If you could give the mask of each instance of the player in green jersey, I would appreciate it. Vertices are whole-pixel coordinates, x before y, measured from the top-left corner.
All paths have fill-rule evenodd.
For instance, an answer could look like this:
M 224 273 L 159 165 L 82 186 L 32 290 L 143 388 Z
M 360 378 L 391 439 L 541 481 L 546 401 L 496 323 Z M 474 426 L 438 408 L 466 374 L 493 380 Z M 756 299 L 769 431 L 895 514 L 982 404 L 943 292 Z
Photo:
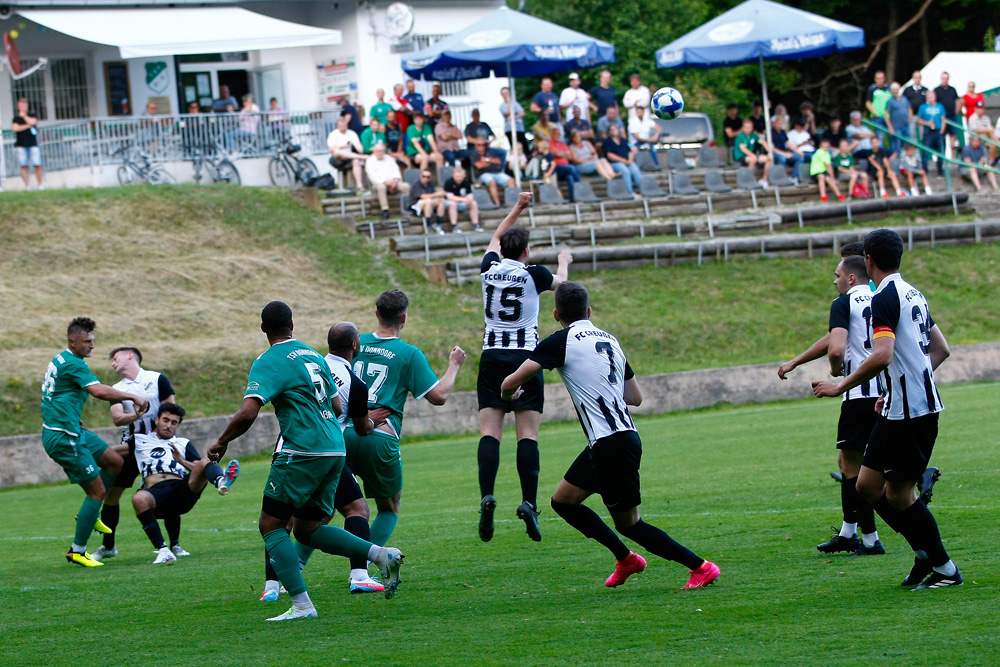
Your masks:
M 102 566 L 102 562 L 92 559 L 86 548 L 88 538 L 98 522 L 102 503 L 123 464 L 121 455 L 100 438 L 84 428 L 81 419 L 82 410 L 89 396 L 108 401 L 133 401 L 137 415 L 143 415 L 150 406 L 145 398 L 120 391 L 101 383 L 83 360 L 93 353 L 95 323 L 91 318 L 79 317 L 72 320 L 67 331 L 67 349 L 55 356 L 49 364 L 41 388 L 42 394 L 43 446 L 47 454 L 62 467 L 70 481 L 81 486 L 87 494 L 77 516 L 75 534 L 71 548 L 66 556 L 69 563 L 90 567 Z
M 256 419 L 264 404 L 271 401 L 281 428 L 264 494 L 259 529 L 277 576 L 292 597 L 293 605 L 286 613 L 267 620 L 280 621 L 318 616 L 303 579 L 296 550 L 285 528 L 291 518 L 293 535 L 302 544 L 328 553 L 373 561 L 382 570 L 386 599 L 391 598 L 399 584 L 399 569 L 404 555 L 397 549 L 378 546 L 355 536 L 338 527 L 323 525 L 334 510 L 334 497 L 345 458 L 345 447 L 337 417 L 342 408 L 331 371 L 322 355 L 294 338 L 291 308 L 282 302 L 274 300 L 261 311 L 261 329 L 267 336 L 269 347 L 252 365 L 242 406 L 207 453 L 209 459 L 218 462 L 225 453 L 230 442 L 246 432 Z
M 398 519 L 403 479 L 399 447 L 404 409 L 407 393 L 418 399 L 426 398 L 432 405 L 444 405 L 454 386 L 457 375 L 467 355 L 457 345 L 450 353 L 448 370 L 439 381 L 421 350 L 398 337 L 406 322 L 409 302 L 405 293 L 394 289 L 382 293 L 376 300 L 377 331 L 360 336 L 360 349 L 354 359 L 353 373 L 365 382 L 369 390 L 369 415 L 374 421 L 375 429 L 370 435 L 360 436 L 350 427 L 344 433 L 347 449 L 347 462 L 352 471 L 363 479 L 365 497 L 374 498 L 378 513 L 371 526 L 372 541 L 385 544 L 391 535 Z

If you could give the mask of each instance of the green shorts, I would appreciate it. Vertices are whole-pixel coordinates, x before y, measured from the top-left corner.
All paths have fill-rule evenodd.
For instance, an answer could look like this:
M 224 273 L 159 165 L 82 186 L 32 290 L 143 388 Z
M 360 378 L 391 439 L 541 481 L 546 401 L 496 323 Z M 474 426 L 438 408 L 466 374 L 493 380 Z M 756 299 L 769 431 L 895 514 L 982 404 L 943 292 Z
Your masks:
M 345 460 L 345 456 L 309 456 L 280 452 L 272 463 L 264 491 L 264 495 L 299 509 L 310 507 L 318 507 L 325 515 L 333 515 L 335 511 L 334 500 L 338 483 Z
M 393 437 L 378 431 L 363 437 L 358 435 L 353 428 L 348 428 L 344 433 L 347 450 L 347 463 L 353 473 L 362 478 L 366 498 L 391 498 L 403 489 L 403 478 L 399 442 Z
M 100 472 L 98 462 L 109 445 L 92 432 L 82 429 L 79 436 L 74 436 L 62 431 L 43 429 L 43 446 L 49 457 L 60 465 L 71 482 L 82 485 L 90 482 L 99 476 Z

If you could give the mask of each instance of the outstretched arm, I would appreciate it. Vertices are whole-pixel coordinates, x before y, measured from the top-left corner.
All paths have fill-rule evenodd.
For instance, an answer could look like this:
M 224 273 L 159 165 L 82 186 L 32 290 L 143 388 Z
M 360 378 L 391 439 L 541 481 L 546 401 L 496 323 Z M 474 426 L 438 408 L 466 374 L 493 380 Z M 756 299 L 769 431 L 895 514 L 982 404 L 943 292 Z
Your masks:
M 109 386 L 100 383 L 87 386 L 86 391 L 96 398 L 107 401 L 132 401 L 135 407 L 137 418 L 145 414 L 149 407 L 148 400 L 142 397 L 117 390 Z
M 529 206 L 533 196 L 531 192 L 520 192 L 517 202 L 495 231 L 487 248 L 486 252 L 500 252 L 500 238 L 510 227 L 514 225 L 521 212 Z
M 822 357 L 827 354 L 829 343 L 829 332 L 816 342 L 805 351 L 793 359 L 779 366 L 778 373 L 779 378 L 783 380 L 786 379 L 786 375 L 799 365 Z
M 551 288 L 553 291 L 563 282 L 568 281 L 568 274 L 569 266 L 573 261 L 573 257 L 569 249 L 559 252 L 558 259 L 557 272 L 553 276 Z
M 243 402 L 238 412 L 234 415 L 225 429 L 218 439 L 208 450 L 207 457 L 214 462 L 219 462 L 225 454 L 230 442 L 247 432 L 256 419 L 263 404 L 259 399 L 246 397 Z
M 461 348 L 456 346 L 451 352 L 449 362 L 449 367 L 445 374 L 434 388 L 427 392 L 425 398 L 432 404 L 438 406 L 444 405 L 454 387 L 458 372 L 465 360 L 466 354 Z

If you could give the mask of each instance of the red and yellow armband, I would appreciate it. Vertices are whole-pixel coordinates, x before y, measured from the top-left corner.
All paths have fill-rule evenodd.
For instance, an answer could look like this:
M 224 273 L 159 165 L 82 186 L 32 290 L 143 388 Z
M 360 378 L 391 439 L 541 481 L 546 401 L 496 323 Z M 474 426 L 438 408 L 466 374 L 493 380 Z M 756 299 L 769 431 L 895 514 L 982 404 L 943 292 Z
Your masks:
M 887 326 L 879 326 L 874 328 L 873 333 L 873 340 L 885 337 L 895 339 L 895 335 L 893 330 Z

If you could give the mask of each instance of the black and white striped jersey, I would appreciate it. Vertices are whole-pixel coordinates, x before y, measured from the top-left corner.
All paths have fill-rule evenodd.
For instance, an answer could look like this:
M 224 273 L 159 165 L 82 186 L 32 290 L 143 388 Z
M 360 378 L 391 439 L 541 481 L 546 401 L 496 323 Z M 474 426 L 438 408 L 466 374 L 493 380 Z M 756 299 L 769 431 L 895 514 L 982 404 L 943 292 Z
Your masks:
M 548 370 L 557 369 L 575 405 L 581 424 L 591 446 L 600 439 L 622 431 L 637 431 L 624 400 L 624 385 L 634 374 L 617 339 L 612 335 L 598 328 L 588 320 L 579 320 L 544 339 L 529 357 Z
M 935 382 L 930 354 L 930 332 L 934 325 L 927 303 L 921 292 L 903 280 L 898 272 L 884 278 L 872 299 L 872 317 L 873 339 L 889 336 L 895 338 L 893 358 L 884 373 L 886 396 L 882 415 L 891 420 L 902 420 L 939 412 L 944 409 Z
M 848 334 L 844 357 L 844 376 L 848 376 L 870 356 L 872 349 L 871 327 L 872 311 L 872 292 L 868 284 L 852 287 L 847 294 L 842 295 L 832 302 L 830 314 L 829 329 L 840 328 L 847 330 Z M 844 396 L 845 400 L 878 398 L 882 392 L 880 376 L 848 391 Z
M 514 349 L 533 350 L 538 343 L 537 333 L 540 293 L 550 289 L 553 281 L 552 273 L 543 266 L 527 265 L 512 259 L 502 259 L 497 252 L 488 252 L 484 257 L 481 267 L 481 274 L 485 319 L 484 350 L 495 349 Z
M 138 420 L 123 427 L 122 432 L 122 442 L 126 444 L 134 434 L 143 433 L 151 433 L 162 401 L 174 394 L 174 390 L 166 376 L 156 371 L 151 371 L 140 368 L 134 380 L 123 378 L 112 387 L 117 390 L 146 398 L 149 402 L 149 407 L 146 413 Z M 135 413 L 133 401 L 120 402 L 126 415 Z
M 342 357 L 329 353 L 325 358 L 335 382 L 342 407 L 342 411 L 338 418 L 342 432 L 346 429 L 350 420 L 367 418 L 369 391 L 365 383 L 352 372 L 350 362 Z
M 139 471 L 144 478 L 153 474 L 173 474 L 182 477 L 187 474 L 187 469 L 174 459 L 172 451 L 176 451 L 179 457 L 185 458 L 190 443 L 187 439 L 176 436 L 169 439 L 161 439 L 155 432 L 147 434 L 135 433 L 135 456 Z

